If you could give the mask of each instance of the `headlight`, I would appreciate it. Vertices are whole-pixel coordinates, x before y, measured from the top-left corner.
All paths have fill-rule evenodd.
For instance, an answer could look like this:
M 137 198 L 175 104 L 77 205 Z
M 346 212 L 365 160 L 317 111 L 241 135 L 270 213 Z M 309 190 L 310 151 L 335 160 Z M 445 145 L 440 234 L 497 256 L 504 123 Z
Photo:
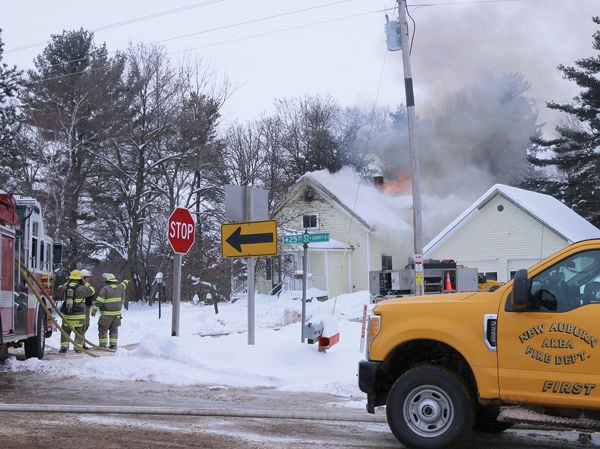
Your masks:
M 375 338 L 379 333 L 381 329 L 381 317 L 378 315 L 373 315 L 369 317 L 368 326 L 368 332 L 367 351 L 366 355 L 368 360 L 369 358 L 370 348 L 372 343 Z

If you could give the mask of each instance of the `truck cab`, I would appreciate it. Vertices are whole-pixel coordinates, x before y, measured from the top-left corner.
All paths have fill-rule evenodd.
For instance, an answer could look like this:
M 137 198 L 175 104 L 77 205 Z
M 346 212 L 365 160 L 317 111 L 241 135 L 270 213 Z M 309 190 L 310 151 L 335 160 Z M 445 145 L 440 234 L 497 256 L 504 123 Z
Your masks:
M 600 240 L 594 239 L 573 244 L 526 270 L 519 270 L 512 280 L 490 292 L 469 292 L 390 299 L 377 303 L 369 320 L 367 358 L 359 363 L 359 387 L 367 396 L 367 410 L 373 414 L 376 407 L 385 405 L 388 422 L 393 433 L 405 445 L 411 448 L 442 448 L 451 446 L 471 430 L 502 430 L 511 425 L 497 421 L 501 405 L 531 406 L 547 410 L 568 410 L 570 416 L 594 416 L 600 408 L 600 308 Z

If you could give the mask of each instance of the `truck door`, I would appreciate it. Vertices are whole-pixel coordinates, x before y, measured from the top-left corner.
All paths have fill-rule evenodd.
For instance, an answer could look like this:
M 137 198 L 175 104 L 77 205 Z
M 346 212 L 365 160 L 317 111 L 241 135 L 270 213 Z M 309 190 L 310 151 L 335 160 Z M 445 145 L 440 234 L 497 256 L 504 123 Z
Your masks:
M 529 274 L 529 304 L 525 310 L 517 311 L 512 309 L 509 296 L 498 316 L 498 356 L 500 396 L 503 400 L 550 405 L 567 405 L 577 407 L 600 407 L 600 250 L 588 250 L 567 256 L 547 267 L 543 266 Z
M 0 315 L 2 327 L 2 335 L 5 336 L 14 329 L 13 323 L 14 277 L 14 237 L 3 234 L 0 229 Z

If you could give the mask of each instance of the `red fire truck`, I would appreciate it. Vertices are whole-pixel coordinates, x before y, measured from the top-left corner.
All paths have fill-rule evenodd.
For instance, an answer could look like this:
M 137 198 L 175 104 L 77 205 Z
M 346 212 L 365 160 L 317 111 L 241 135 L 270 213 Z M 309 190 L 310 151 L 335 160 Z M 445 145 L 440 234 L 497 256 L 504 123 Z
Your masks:
M 62 246 L 54 244 L 52 239 L 47 235 L 40 205 L 34 198 L 11 194 L 0 190 L 0 360 L 7 359 L 9 347 L 24 347 L 25 357 L 43 358 L 45 347 L 45 338 L 50 337 L 55 329 L 53 317 L 46 310 L 51 311 L 50 302 L 53 286 L 53 267 L 60 262 Z

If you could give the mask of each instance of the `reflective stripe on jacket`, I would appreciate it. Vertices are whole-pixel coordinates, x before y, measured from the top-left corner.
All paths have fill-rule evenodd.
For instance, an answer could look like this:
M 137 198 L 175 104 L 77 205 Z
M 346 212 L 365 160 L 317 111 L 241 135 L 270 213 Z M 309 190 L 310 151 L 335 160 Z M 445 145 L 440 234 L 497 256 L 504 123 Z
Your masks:
M 94 310 L 100 310 L 101 315 L 106 316 L 121 316 L 122 298 L 125 291 L 123 284 L 110 283 L 102 287 L 99 292 L 94 306 Z

